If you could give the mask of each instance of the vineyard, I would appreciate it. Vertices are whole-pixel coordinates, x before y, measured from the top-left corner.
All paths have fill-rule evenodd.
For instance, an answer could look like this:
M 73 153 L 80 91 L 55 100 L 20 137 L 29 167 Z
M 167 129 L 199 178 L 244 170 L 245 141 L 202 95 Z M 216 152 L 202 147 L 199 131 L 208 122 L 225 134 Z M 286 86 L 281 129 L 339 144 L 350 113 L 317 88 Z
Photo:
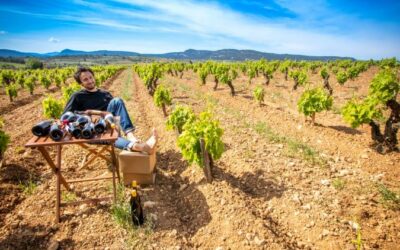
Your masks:
M 83 205 L 62 209 L 62 222 L 54 225 L 54 209 L 55 177 L 38 151 L 25 148 L 24 144 L 31 138 L 31 127 L 39 121 L 48 118 L 59 118 L 71 94 L 81 88 L 72 78 L 76 67 L 36 70 L 0 70 L 0 107 L 0 249 L 40 249 L 52 247 L 71 249 L 99 248 L 104 249 L 390 249 L 399 249 L 400 241 L 400 156 L 398 143 L 400 124 L 400 65 L 394 58 L 377 61 L 269 61 L 265 60 L 227 63 L 213 61 L 193 62 L 166 62 L 120 66 L 93 66 L 97 86 L 110 92 L 113 96 L 122 98 L 137 129 L 135 133 L 139 138 L 147 138 L 153 126 L 159 131 L 160 141 L 157 151 L 157 185 L 140 187 L 146 219 L 144 226 L 137 228 L 128 223 L 126 206 L 129 194 L 128 187 L 119 187 L 117 205 L 106 202 L 91 206 Z M 63 170 L 67 178 L 91 177 L 108 174 L 106 162 L 98 159 L 86 169 L 76 170 L 86 156 L 77 146 L 63 148 Z M 110 193 L 111 187 L 106 181 L 91 185 L 78 183 L 72 188 L 78 192 L 62 191 L 62 201 L 75 201 L 83 197 L 93 197 Z M 203 170 L 206 165 L 212 170 L 210 176 Z

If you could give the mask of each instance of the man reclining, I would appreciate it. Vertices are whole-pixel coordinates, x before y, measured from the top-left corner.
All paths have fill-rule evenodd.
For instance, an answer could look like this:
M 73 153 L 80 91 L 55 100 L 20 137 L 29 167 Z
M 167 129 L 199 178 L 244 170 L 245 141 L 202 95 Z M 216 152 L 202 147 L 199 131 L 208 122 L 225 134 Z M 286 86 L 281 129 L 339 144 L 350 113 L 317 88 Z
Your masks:
M 65 108 L 63 113 L 70 111 L 73 112 L 82 112 L 88 115 L 99 115 L 104 116 L 111 113 L 114 116 L 120 116 L 120 125 L 127 138 L 127 139 L 119 137 L 115 143 L 115 147 L 127 150 L 145 152 L 149 154 L 154 153 L 158 139 L 157 131 L 153 128 L 151 137 L 144 143 L 140 142 L 133 134 L 135 128 L 131 121 L 123 100 L 119 98 L 115 98 L 107 91 L 96 88 L 94 72 L 89 68 L 79 67 L 74 76 L 75 80 L 85 89 L 83 89 L 72 94 Z

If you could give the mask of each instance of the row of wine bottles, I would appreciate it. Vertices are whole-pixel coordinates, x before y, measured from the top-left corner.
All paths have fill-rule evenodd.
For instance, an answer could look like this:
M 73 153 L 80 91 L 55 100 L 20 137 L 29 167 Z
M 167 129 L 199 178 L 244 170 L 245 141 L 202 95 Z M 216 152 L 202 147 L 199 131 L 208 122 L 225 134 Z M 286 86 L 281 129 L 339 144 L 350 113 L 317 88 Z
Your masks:
M 92 122 L 91 116 L 86 115 L 82 115 L 76 114 L 72 112 L 67 112 L 62 115 L 59 121 L 47 120 L 39 123 L 32 127 L 32 133 L 36 136 L 40 137 L 45 136 L 50 136 L 51 139 L 55 141 L 59 141 L 63 138 L 66 133 L 68 133 L 75 138 L 91 139 L 97 134 L 101 134 L 105 132 L 109 128 L 115 128 L 115 123 L 114 118 L 112 114 L 108 114 L 103 118 L 98 119 L 96 123 Z

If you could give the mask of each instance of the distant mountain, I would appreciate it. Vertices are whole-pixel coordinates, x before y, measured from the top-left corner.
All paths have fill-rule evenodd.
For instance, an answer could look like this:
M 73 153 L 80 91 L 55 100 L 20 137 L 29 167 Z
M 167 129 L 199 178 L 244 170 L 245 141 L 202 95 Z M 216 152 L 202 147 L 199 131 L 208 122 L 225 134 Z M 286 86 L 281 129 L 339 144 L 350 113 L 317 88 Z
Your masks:
M 324 61 L 329 60 L 348 59 L 355 60 L 354 58 L 348 57 L 326 56 L 310 56 L 304 55 L 282 54 L 268 53 L 251 50 L 246 50 L 226 49 L 214 51 L 189 49 L 183 52 L 174 52 L 162 54 L 142 54 L 134 52 L 122 51 L 110 51 L 106 50 L 92 51 L 89 52 L 66 49 L 60 52 L 54 52 L 42 54 L 36 53 L 29 53 L 16 51 L 14 50 L 0 49 L 0 57 L 40 57 L 44 58 L 70 56 L 138 56 L 169 59 L 180 60 L 228 60 L 233 61 L 256 60 L 263 58 L 270 60 L 281 60 L 285 59 L 298 60 L 319 60 Z
M 43 57 L 43 55 L 38 53 L 25 52 L 21 52 L 13 50 L 4 49 L 0 49 L 0 57 Z
M 229 60 L 235 61 L 254 60 L 258 60 L 264 58 L 270 60 L 282 60 L 286 59 L 297 60 L 322 60 L 320 61 L 332 60 L 347 59 L 356 60 L 353 58 L 348 57 L 326 56 L 310 56 L 304 55 L 282 54 L 269 53 L 261 52 L 253 50 L 246 50 L 226 49 L 214 51 L 204 50 L 199 50 L 189 49 L 183 52 L 176 52 L 161 54 L 143 54 L 143 56 L 152 57 L 156 57 L 172 59 L 181 60 Z
M 93 56 L 139 56 L 140 54 L 135 52 L 119 51 L 113 51 L 103 50 L 87 52 L 83 51 L 79 51 L 67 49 L 66 49 L 62 51 L 57 55 L 53 55 L 56 56 L 80 56 L 84 55 Z

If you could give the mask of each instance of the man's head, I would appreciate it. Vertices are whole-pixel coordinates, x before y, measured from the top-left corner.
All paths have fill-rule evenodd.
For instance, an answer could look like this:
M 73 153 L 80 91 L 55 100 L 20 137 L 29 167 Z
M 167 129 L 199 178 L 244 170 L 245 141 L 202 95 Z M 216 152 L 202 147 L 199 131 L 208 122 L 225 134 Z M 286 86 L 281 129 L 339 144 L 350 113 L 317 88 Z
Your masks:
M 89 68 L 81 67 L 79 67 L 75 73 L 74 75 L 74 79 L 82 86 L 87 90 L 90 91 L 95 91 L 97 90 L 93 71 Z

